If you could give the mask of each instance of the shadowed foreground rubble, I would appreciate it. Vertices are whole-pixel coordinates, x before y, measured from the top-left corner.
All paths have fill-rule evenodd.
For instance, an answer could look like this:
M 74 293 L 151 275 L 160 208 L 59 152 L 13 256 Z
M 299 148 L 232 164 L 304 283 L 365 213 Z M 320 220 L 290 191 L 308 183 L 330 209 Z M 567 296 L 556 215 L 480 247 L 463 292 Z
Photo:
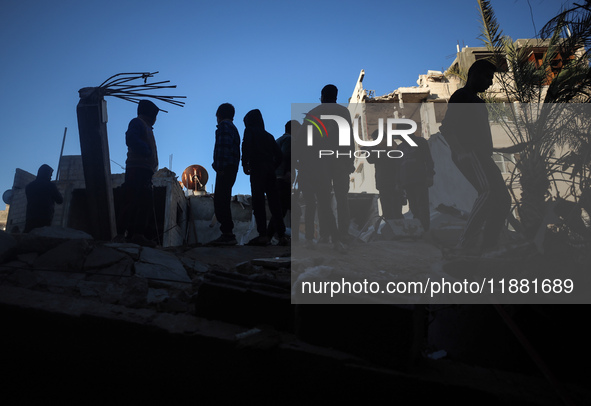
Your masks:
M 194 401 L 260 401 L 276 404 L 314 404 L 327 401 L 397 402 L 401 404 L 452 401 L 456 404 L 512 404 L 553 405 L 562 403 L 555 390 L 515 344 L 507 346 L 496 337 L 478 347 L 483 352 L 516 354 L 513 363 L 494 365 L 461 362 L 446 358 L 434 360 L 424 356 L 431 353 L 421 321 L 426 319 L 425 309 L 382 305 L 368 306 L 340 306 L 290 305 L 290 247 L 202 247 L 166 249 L 143 248 L 136 245 L 96 242 L 83 233 L 50 227 L 27 235 L 0 235 L 0 306 L 3 341 L 2 367 L 11 379 L 3 382 L 9 405 L 34 398 L 93 403 L 99 400 L 116 404 L 160 400 L 172 404 L 188 397 Z M 563 348 L 558 365 L 560 388 L 578 404 L 589 403 L 591 397 L 582 384 L 584 367 L 564 358 L 574 354 Z M 560 370 L 565 364 L 574 366 L 570 373 Z M 503 328 L 499 320 L 493 328 Z

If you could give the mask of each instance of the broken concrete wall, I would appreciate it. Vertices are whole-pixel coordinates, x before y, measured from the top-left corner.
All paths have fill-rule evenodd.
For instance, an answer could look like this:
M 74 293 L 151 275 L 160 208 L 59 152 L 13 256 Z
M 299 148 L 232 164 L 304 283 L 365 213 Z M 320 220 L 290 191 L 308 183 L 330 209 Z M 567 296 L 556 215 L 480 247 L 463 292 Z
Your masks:
M 188 197 L 190 214 L 189 219 L 188 242 L 193 243 L 197 242 L 203 244 L 218 238 L 221 234 L 220 225 L 215 216 L 213 202 L 213 195 L 207 194 L 203 195 L 192 196 Z M 244 244 L 258 235 L 252 213 L 251 196 L 247 195 L 237 195 L 232 197 L 231 209 L 234 226 L 233 232 L 236 236 L 238 244 Z M 270 220 L 270 213 L 267 206 L 267 219 Z
M 159 220 L 155 227 L 160 235 L 159 239 L 163 246 L 179 246 L 185 242 L 185 236 L 187 220 L 187 201 L 174 173 L 164 168 L 155 174 L 153 180 L 155 195 L 159 197 L 155 202 L 156 216 Z M 86 201 L 86 190 L 81 156 L 62 156 L 58 170 L 58 180 L 54 182 L 65 200 L 61 205 L 56 204 L 52 225 L 70 228 L 90 232 L 90 227 L 88 221 L 89 216 Z M 25 186 L 33 180 L 36 176 L 17 168 L 14 182 L 12 203 L 6 229 L 10 232 L 23 232 L 26 219 L 26 205 Z M 120 187 L 124 182 L 125 174 L 112 174 L 111 178 L 115 207 L 121 198 Z
M 6 226 L 9 209 L 9 205 L 6 205 L 6 209 L 4 210 L 0 210 L 0 230 L 4 231 L 5 229 L 6 231 Z
M 81 188 L 85 187 L 84 175 L 82 163 L 82 157 L 79 155 L 70 155 L 66 156 L 62 156 L 59 167 L 59 171 L 57 176 L 57 180 L 62 181 L 68 181 L 76 184 L 76 187 Z
M 165 188 L 165 200 L 162 243 L 164 247 L 171 246 L 181 246 L 185 241 L 185 236 L 187 227 L 188 211 L 188 202 L 179 183 L 176 179 L 175 174 L 166 168 L 163 168 L 155 174 L 153 179 L 154 187 Z
M 36 175 L 30 173 L 21 169 L 17 168 L 15 174 L 12 190 L 11 209 L 8 214 L 6 225 L 7 232 L 22 232 L 24 229 L 26 218 L 26 206 L 27 202 L 25 192 L 26 185 L 36 179 Z
M 355 163 L 355 172 L 351 175 L 350 192 L 359 193 L 369 193 L 376 194 L 378 193 L 375 181 L 375 166 L 367 162 L 366 158 L 356 158 Z
M 72 202 L 72 193 L 74 190 L 85 189 L 84 175 L 81 156 L 62 156 L 58 170 L 56 186 L 57 186 L 65 201 L 60 205 L 56 205 L 54 219 L 52 224 L 64 227 L 73 227 L 69 224 L 70 216 L 70 210 Z
M 455 76 L 446 77 L 442 72 L 429 70 L 427 74 L 419 75 L 417 82 L 420 88 L 428 88 L 430 92 L 429 99 L 448 99 L 461 85 L 460 79 Z
M 452 161 L 449 147 L 440 132 L 431 137 L 428 141 L 434 163 L 434 167 L 435 173 L 433 186 L 429 190 L 430 204 L 431 208 L 436 208 L 441 204 L 452 207 L 465 212 L 470 212 L 477 195 L 476 191 L 473 187 L 466 179 Z

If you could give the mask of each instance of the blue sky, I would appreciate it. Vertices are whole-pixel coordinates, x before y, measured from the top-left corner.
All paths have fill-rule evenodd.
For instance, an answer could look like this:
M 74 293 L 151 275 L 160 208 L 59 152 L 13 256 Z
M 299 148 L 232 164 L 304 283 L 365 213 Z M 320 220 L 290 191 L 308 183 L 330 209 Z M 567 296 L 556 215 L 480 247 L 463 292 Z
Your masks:
M 20 168 L 35 174 L 41 164 L 46 163 L 57 169 L 64 128 L 68 128 L 64 155 L 80 155 L 76 110 L 79 88 L 101 85 L 105 79 L 119 72 L 159 71 L 154 80 L 169 80 L 178 87 L 162 93 L 187 96 L 185 108 L 157 102 L 168 114 L 160 113 L 154 129 L 159 153 L 160 167 L 169 166 L 169 156 L 173 155 L 172 170 L 180 176 L 184 168 L 195 163 L 204 166 L 211 176 L 206 189 L 212 192 L 215 174 L 211 167 L 214 142 L 215 112 L 219 104 L 230 101 L 236 108 L 235 123 L 241 135 L 244 129 L 242 119 L 249 110 L 256 108 L 262 111 L 267 130 L 277 138 L 282 135 L 285 122 L 289 120 L 291 103 L 317 103 L 323 85 L 333 82 L 339 89 L 339 102 L 346 103 L 352 92 L 361 69 L 365 69 L 364 87 L 382 95 L 402 86 L 415 86 L 419 74 L 447 68 L 455 56 L 456 44 L 480 47 L 480 26 L 476 0 L 439 1 L 250 1 L 203 2 L 199 1 L 109 1 L 57 0 L 50 2 L 26 0 L 1 0 L 0 5 L 0 193 L 12 187 L 15 169 Z M 548 0 L 491 0 L 503 32 L 515 39 L 535 36 L 534 23 L 537 31 L 568 2 Z M 136 104 L 107 96 L 109 147 L 113 173 L 122 173 L 126 158 L 125 133 L 128 123 L 136 114 Z M 233 193 L 250 194 L 249 178 L 240 171 Z

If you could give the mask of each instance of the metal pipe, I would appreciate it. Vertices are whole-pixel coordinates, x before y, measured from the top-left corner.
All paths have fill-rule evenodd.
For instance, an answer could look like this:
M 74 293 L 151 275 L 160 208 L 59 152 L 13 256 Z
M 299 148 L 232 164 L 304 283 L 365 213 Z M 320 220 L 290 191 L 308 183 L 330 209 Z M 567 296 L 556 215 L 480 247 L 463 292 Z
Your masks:
M 59 178 L 61 163 L 66 138 L 67 128 L 66 126 L 65 128 L 62 143 L 61 147 L 60 156 L 58 162 L 58 166 L 56 174 L 56 180 L 60 179 Z

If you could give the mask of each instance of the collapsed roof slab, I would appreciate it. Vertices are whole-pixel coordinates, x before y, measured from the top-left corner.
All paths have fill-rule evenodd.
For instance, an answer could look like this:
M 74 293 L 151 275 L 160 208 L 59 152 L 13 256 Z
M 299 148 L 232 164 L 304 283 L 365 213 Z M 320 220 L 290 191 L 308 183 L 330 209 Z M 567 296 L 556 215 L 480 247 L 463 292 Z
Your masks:
M 379 96 L 372 99 L 367 100 L 368 103 L 389 103 L 394 102 L 415 103 L 420 103 L 427 99 L 431 92 L 427 89 L 415 87 L 402 87 L 389 94 L 383 96 Z

